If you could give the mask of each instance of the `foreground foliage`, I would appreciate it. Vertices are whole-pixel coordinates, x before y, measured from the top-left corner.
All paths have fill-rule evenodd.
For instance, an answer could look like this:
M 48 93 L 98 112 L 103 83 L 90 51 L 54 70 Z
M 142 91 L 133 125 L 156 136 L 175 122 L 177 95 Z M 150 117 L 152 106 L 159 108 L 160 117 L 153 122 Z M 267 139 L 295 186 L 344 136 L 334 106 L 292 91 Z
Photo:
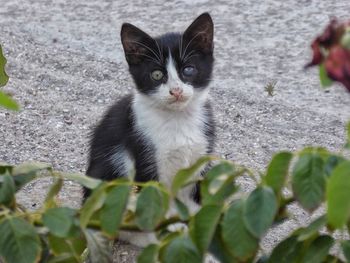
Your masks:
M 0 164 L 0 255 L 7 262 L 83 262 L 86 258 L 85 247 L 89 248 L 90 262 L 111 262 L 110 241 L 116 239 L 120 230 L 155 232 L 160 242 L 146 247 L 138 258 L 138 262 L 202 262 L 207 252 L 211 253 L 221 262 L 315 262 L 343 262 L 340 258 L 330 254 L 330 249 L 334 244 L 339 243 L 347 260 L 350 260 L 350 239 L 335 240 L 332 234 L 337 230 L 346 233 L 350 224 L 350 160 L 340 154 L 332 153 L 322 148 L 307 148 L 298 153 L 282 152 L 275 155 L 268 166 L 267 171 L 259 176 L 253 172 L 225 160 L 216 160 L 212 157 L 203 157 L 193 167 L 179 171 L 170 190 L 156 182 L 136 183 L 128 179 L 122 179 L 106 182 L 75 174 L 69 174 L 53 171 L 49 166 L 39 163 L 29 163 L 16 166 Z M 311 213 L 322 205 L 326 206 L 325 212 L 309 224 L 296 230 L 288 237 L 277 245 L 270 255 L 261 255 L 261 240 L 269 229 L 289 218 L 288 206 L 295 202 Z M 34 211 L 27 211 L 16 203 L 16 193 L 33 180 L 45 176 L 50 176 L 54 179 L 42 206 Z M 65 179 L 74 181 L 94 190 L 81 209 L 58 207 L 57 196 Z M 181 188 L 194 183 L 194 174 L 208 162 L 213 162 L 213 167 L 203 178 L 199 178 L 202 206 L 196 215 L 190 215 L 185 204 L 175 197 Z M 249 194 L 245 194 L 240 191 L 237 179 L 243 176 L 252 176 L 259 181 L 255 189 Z M 177 214 L 170 217 L 166 217 L 170 202 L 177 203 Z M 176 231 L 170 231 L 168 226 L 175 223 L 187 224 L 187 228 Z M 136 185 L 142 189 L 137 193 L 131 190 Z M 347 143 L 348 148 L 350 138 L 348 134 Z

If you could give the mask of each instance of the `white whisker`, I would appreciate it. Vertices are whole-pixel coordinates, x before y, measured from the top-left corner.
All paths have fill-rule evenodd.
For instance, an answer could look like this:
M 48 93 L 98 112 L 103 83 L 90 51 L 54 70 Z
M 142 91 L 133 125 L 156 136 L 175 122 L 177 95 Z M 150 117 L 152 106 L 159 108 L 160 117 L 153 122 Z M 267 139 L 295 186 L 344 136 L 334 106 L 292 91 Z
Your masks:
M 161 62 L 157 60 L 152 57 L 145 54 L 139 53 L 124 53 L 127 55 L 138 55 L 146 57 L 153 62 L 154 62 L 159 65 L 161 66 Z
M 140 42 L 136 41 L 129 41 L 129 42 L 138 44 L 144 47 L 149 50 L 152 54 L 156 56 L 156 57 L 159 61 L 160 62 L 161 62 L 161 58 L 153 51 L 155 50 L 153 50 L 149 47 Z
M 186 47 L 183 53 L 184 57 L 186 55 L 187 48 L 188 48 L 192 41 L 196 38 L 201 34 L 205 33 L 205 31 L 201 31 L 199 32 L 190 40 L 186 46 Z M 183 57 L 181 57 L 181 61 L 183 58 Z

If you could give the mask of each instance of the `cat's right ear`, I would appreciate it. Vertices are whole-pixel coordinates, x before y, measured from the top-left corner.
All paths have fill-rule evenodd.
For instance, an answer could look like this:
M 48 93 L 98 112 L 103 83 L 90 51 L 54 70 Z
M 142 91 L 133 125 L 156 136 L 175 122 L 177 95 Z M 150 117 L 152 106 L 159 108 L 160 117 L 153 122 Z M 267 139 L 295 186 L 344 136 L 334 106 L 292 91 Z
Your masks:
M 123 46 L 126 59 L 129 64 L 137 64 L 141 62 L 147 56 L 146 54 L 149 49 L 153 49 L 154 41 L 149 35 L 133 25 L 128 23 L 123 23 L 121 30 L 121 41 Z

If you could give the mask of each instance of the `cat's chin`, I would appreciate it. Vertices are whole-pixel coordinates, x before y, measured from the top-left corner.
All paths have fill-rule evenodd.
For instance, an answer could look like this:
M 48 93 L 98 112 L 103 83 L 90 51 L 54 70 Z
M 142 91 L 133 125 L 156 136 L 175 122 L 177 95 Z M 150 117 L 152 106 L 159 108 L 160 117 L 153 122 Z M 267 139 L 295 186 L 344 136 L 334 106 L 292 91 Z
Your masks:
M 180 100 L 172 101 L 164 105 L 165 108 L 169 110 L 177 111 L 181 111 L 186 109 L 189 104 L 190 100 L 191 99 L 185 99 L 187 100 L 182 99 L 184 100 Z

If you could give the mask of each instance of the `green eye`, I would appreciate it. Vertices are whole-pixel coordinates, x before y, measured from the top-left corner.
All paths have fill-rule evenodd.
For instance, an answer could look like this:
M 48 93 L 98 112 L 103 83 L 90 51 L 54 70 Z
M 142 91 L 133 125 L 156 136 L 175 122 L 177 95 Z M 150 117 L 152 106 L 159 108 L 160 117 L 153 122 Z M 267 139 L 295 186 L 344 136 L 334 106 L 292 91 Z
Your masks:
M 163 72 L 159 70 L 156 70 L 151 73 L 151 77 L 152 79 L 157 81 L 161 80 L 164 76 Z

